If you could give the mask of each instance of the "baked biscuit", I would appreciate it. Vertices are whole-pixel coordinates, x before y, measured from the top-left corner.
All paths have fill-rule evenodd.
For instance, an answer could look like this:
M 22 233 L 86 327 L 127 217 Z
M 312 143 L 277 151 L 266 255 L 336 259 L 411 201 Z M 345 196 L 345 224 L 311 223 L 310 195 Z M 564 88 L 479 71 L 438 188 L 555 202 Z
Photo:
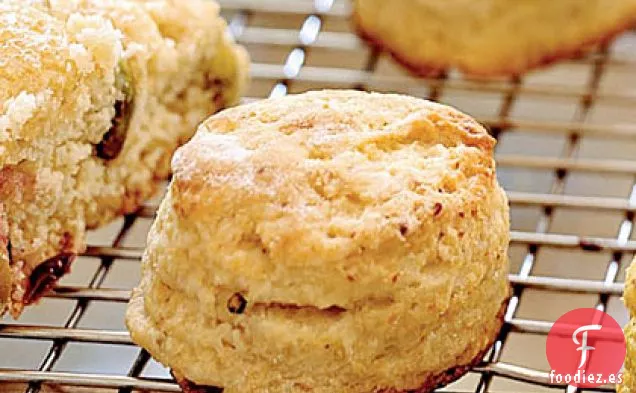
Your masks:
M 374 45 L 389 52 L 412 72 L 421 76 L 434 76 L 451 67 L 460 68 L 464 73 L 479 76 L 518 75 L 536 67 L 564 59 L 576 57 L 594 45 L 607 41 L 619 33 L 636 24 L 636 0 L 533 0 L 529 1 L 507 0 L 354 0 L 354 10 L 353 19 L 360 35 Z
M 627 350 L 626 358 L 624 368 L 622 384 L 618 385 L 618 393 L 632 393 L 636 392 L 636 381 L 633 374 L 636 369 L 636 280 L 636 264 L 633 260 L 631 265 L 627 271 L 627 276 L 625 281 L 624 300 L 626 306 L 630 314 L 631 319 L 624 330 Z
M 452 108 L 411 97 L 347 91 L 321 91 L 258 102 L 225 111 L 204 121 L 191 141 L 177 151 L 172 163 L 174 175 L 150 233 L 142 264 L 142 280 L 127 309 L 126 322 L 134 341 L 171 369 L 185 390 L 200 392 L 223 386 L 225 392 L 376 392 L 427 391 L 457 378 L 479 360 L 492 343 L 502 323 L 502 311 L 509 295 L 507 251 L 509 236 L 508 202 L 496 179 L 493 149 L 495 142 L 477 122 Z
M 10 310 L 14 316 L 19 315 L 24 305 L 33 302 L 65 271 L 76 254 L 84 250 L 86 229 L 99 226 L 119 215 L 132 212 L 154 192 L 159 182 L 169 174 L 170 157 L 178 145 L 190 138 L 199 122 L 212 113 L 237 102 L 246 80 L 247 54 L 226 36 L 226 25 L 215 2 L 200 0 L 160 0 L 156 1 L 104 0 L 0 1 L 0 311 Z

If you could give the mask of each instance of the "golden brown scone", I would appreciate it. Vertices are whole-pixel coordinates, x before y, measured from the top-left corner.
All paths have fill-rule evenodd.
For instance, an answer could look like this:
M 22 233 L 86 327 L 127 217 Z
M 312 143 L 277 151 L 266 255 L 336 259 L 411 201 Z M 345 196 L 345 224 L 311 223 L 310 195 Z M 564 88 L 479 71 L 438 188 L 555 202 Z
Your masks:
M 0 4 L 0 314 L 8 308 L 17 317 L 25 304 L 34 302 L 68 267 L 75 254 L 85 249 L 85 229 L 102 225 L 116 216 L 134 211 L 168 174 L 171 153 L 192 135 L 198 123 L 212 113 L 236 102 L 246 81 L 247 59 L 246 53 L 226 36 L 226 26 L 215 2 L 200 0 L 167 0 L 145 1 L 117 0 L 7 0 Z
M 634 378 L 634 373 L 636 370 L 636 286 L 636 258 L 627 271 L 627 276 L 625 281 L 624 302 L 630 314 L 631 318 L 628 324 L 624 329 L 627 349 L 626 359 L 625 361 L 622 384 L 618 385 L 618 393 L 632 393 L 636 392 L 636 381 Z
M 148 239 L 140 286 L 134 292 L 125 317 L 134 341 L 171 369 L 186 391 L 206 391 L 205 386 L 222 386 L 225 392 L 371 392 L 430 391 L 435 385 L 452 381 L 481 359 L 502 324 L 501 310 L 509 295 L 507 253 L 509 230 L 507 199 L 496 181 L 492 139 L 476 121 L 452 108 L 410 97 L 347 91 L 322 91 L 264 101 L 227 110 L 203 122 L 193 140 L 177 151 L 173 161 L 174 175 Z
M 575 57 L 594 45 L 608 40 L 623 31 L 636 24 L 636 0 L 534 0 L 528 1 L 506 0 L 354 0 L 353 20 L 361 36 L 374 45 L 389 52 L 412 72 L 421 76 L 436 75 L 451 67 L 460 68 L 464 73 L 479 76 L 516 75 L 521 74 L 533 68 L 564 59 Z

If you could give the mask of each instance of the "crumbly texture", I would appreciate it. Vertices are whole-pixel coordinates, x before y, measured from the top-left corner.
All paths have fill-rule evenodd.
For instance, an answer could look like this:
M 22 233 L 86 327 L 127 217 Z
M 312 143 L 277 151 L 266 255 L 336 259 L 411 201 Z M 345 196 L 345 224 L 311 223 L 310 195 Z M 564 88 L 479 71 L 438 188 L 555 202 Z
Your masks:
M 460 68 L 466 74 L 485 77 L 492 76 L 519 75 L 533 68 L 579 55 L 597 44 L 604 42 L 636 24 L 636 0 L 535 0 L 529 1 L 507 0 L 354 0 L 353 20 L 360 35 L 375 46 L 388 51 L 401 63 L 414 73 L 421 76 L 431 76 L 439 74 L 452 67 Z
M 455 381 L 470 371 L 471 368 L 480 364 L 490 348 L 494 343 L 494 337 L 493 341 L 468 364 L 455 366 L 436 375 L 429 376 L 420 387 L 413 389 L 398 391 L 394 389 L 381 391 L 380 393 L 426 393 L 431 392 L 438 388 L 442 387 Z M 224 389 L 216 387 L 197 385 L 187 380 L 176 377 L 176 381 L 184 393 L 221 393 Z M 498 318 L 503 326 L 505 312 L 507 305 L 506 301 L 501 307 Z
M 43 263 L 54 263 L 59 255 L 70 256 L 85 249 L 85 229 L 102 225 L 116 216 L 134 211 L 169 173 L 171 155 L 177 147 L 191 137 L 200 121 L 220 109 L 237 102 L 247 78 L 247 54 L 227 37 L 225 25 L 214 2 L 202 0 L 7 0 L 0 3 L 0 208 L 0 303 L 0 311 L 9 308 L 15 317 L 19 314 L 27 298 L 31 300 L 37 278 L 29 276 Z
M 492 139 L 476 121 L 452 108 L 411 97 L 344 91 L 322 91 L 264 101 L 227 110 L 203 123 L 192 141 L 177 151 L 173 161 L 174 176 L 150 233 L 142 265 L 142 282 L 134 292 L 125 317 L 133 339 L 178 376 L 200 386 L 222 386 L 226 392 L 391 392 L 418 389 L 448 369 L 468 365 L 489 346 L 501 325 L 499 312 L 509 293 L 507 253 L 509 230 L 507 199 L 496 181 Z
M 627 270 L 627 274 L 625 282 L 624 298 L 624 302 L 630 314 L 631 318 L 628 324 L 624 329 L 627 349 L 627 351 L 623 374 L 623 383 L 617 386 L 618 393 L 632 393 L 636 392 L 636 380 L 634 376 L 636 369 L 636 258 Z

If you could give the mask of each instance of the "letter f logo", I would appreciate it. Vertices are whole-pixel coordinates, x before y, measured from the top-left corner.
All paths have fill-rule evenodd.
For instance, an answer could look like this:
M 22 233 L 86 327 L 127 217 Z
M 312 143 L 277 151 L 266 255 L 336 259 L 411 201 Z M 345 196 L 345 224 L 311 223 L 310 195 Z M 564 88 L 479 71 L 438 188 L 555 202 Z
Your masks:
M 619 323 L 611 316 L 595 308 L 579 308 L 566 313 L 555 321 L 547 336 L 546 343 L 546 356 L 555 377 L 562 376 L 562 380 L 552 379 L 553 373 L 549 374 L 548 380 L 552 383 L 562 383 L 586 389 L 603 385 L 602 381 L 611 382 L 612 377 L 617 380 L 625 359 L 626 349 L 625 337 Z M 565 378 L 570 375 L 570 382 Z
M 600 325 L 586 325 L 580 327 L 573 332 L 572 338 L 575 344 L 581 346 L 576 349 L 582 352 L 581 356 L 581 360 L 578 368 L 581 369 L 585 364 L 587 360 L 588 351 L 595 350 L 595 348 L 587 345 L 588 341 L 588 331 L 593 330 L 601 330 L 602 326 Z M 577 337 L 582 331 L 582 340 L 580 343 Z

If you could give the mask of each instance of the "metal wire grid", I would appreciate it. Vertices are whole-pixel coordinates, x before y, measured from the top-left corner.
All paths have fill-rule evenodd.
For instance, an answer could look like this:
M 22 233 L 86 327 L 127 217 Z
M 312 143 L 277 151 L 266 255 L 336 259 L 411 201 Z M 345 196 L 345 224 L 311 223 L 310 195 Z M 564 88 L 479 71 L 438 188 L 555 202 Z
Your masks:
M 611 44 L 574 63 L 588 69 L 586 80 L 578 85 L 528 82 L 523 77 L 485 83 L 450 75 L 432 79 L 415 80 L 403 74 L 380 71 L 386 56 L 368 49 L 343 27 L 350 12 L 346 0 L 226 0 L 220 2 L 228 14 L 230 31 L 253 51 L 285 53 L 279 61 L 259 62 L 258 58 L 252 68 L 254 98 L 283 95 L 310 87 L 335 86 L 363 89 L 399 91 L 432 99 L 441 99 L 448 91 L 474 94 L 484 99 L 490 93 L 501 97 L 494 115 L 479 118 L 497 138 L 521 129 L 535 139 L 543 135 L 561 135 L 565 141 L 555 157 L 498 153 L 498 166 L 521 170 L 541 171 L 551 174 L 546 191 L 510 191 L 509 196 L 513 211 L 513 229 L 515 225 L 514 208 L 535 210 L 539 214 L 530 228 L 512 231 L 512 246 L 516 247 L 520 262 L 510 277 L 515 292 L 505 317 L 505 325 L 495 345 L 482 364 L 475 369 L 470 384 L 456 384 L 450 388 L 478 392 L 501 391 L 492 384 L 496 378 L 518 381 L 523 384 L 506 386 L 506 391 L 514 391 L 518 388 L 577 391 L 564 385 L 550 385 L 547 373 L 530 367 L 523 362 L 511 363 L 503 359 L 512 335 L 545 337 L 551 326 L 550 320 L 523 317 L 521 308 L 532 300 L 520 301 L 535 291 L 549 294 L 591 295 L 596 301 L 588 306 L 607 311 L 611 300 L 620 297 L 624 286 L 618 279 L 627 260 L 636 250 L 632 223 L 636 210 L 636 161 L 615 158 L 610 154 L 602 154 L 600 158 L 578 157 L 583 137 L 600 138 L 626 143 L 636 140 L 636 127 L 610 122 L 600 124 L 588 121 L 594 108 L 601 101 L 610 106 L 627 106 L 636 104 L 636 92 L 625 88 L 617 92 L 599 87 L 609 67 L 636 74 L 636 57 L 612 53 Z M 64 322 L 58 325 L 0 324 L 0 338 L 41 340 L 51 344 L 35 369 L 0 368 L 0 381 L 22 383 L 1 391 L 24 391 L 34 393 L 48 386 L 105 388 L 125 392 L 133 390 L 180 391 L 171 379 L 140 377 L 149 360 L 148 353 L 139 349 L 126 375 L 70 372 L 57 371 L 55 367 L 70 343 L 109 344 L 120 346 L 134 346 L 126 331 L 80 327 L 88 308 L 97 302 L 124 303 L 129 299 L 129 289 L 103 287 L 115 263 L 136 262 L 141 258 L 142 246 L 124 246 L 132 228 L 141 220 L 150 221 L 157 206 L 149 203 L 137 214 L 124 218 L 110 246 L 90 246 L 84 256 L 100 260 L 85 286 L 58 286 L 48 297 L 73 301 L 73 307 Z M 539 252 L 548 249 L 561 250 L 607 256 L 601 278 L 577 278 L 577 274 L 561 276 L 536 274 Z M 552 232 L 557 211 L 566 210 L 618 214 L 620 218 L 615 236 L 587 236 L 580 233 L 564 234 Z M 628 197 L 565 193 L 568 180 L 576 173 L 626 176 L 630 179 Z M 576 110 L 570 120 L 545 120 L 539 116 L 524 119 L 515 115 L 513 107 L 527 94 L 541 100 L 560 98 L 576 100 Z M 364 54 L 364 60 L 356 67 L 336 67 L 308 64 L 311 56 L 321 57 L 329 51 Z M 594 391 L 613 391 L 613 386 L 604 386 Z M 0 340 L 1 357 L 13 356 L 4 353 Z M 98 370 L 100 359 L 93 359 Z

